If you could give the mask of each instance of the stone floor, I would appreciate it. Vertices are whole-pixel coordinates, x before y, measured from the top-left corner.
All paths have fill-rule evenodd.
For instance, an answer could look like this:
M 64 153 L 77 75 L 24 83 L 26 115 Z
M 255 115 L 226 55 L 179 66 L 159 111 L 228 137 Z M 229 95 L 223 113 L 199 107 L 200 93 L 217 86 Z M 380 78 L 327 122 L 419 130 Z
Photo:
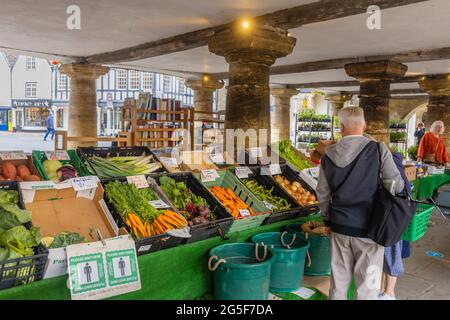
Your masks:
M 34 150 L 47 151 L 54 150 L 54 142 L 48 136 L 48 141 L 43 141 L 44 133 L 16 132 L 0 132 L 0 151 L 23 151 L 29 153 Z

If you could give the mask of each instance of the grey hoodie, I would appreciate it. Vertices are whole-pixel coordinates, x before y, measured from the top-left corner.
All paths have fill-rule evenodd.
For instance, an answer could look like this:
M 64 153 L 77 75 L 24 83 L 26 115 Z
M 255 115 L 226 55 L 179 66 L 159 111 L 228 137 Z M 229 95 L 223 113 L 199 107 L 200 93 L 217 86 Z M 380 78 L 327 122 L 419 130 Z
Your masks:
M 364 136 L 346 136 L 337 143 L 327 148 L 326 154 L 337 167 L 343 168 L 349 165 L 360 153 L 371 140 Z M 381 159 L 382 163 L 381 170 L 382 180 L 394 180 L 396 192 L 399 193 L 404 189 L 404 182 L 398 170 L 391 153 L 385 144 L 381 143 Z M 329 219 L 329 214 L 328 210 L 331 197 L 330 191 L 326 177 L 321 165 L 319 173 L 318 184 L 316 189 L 317 197 L 322 216 L 325 221 Z M 355 192 L 357 192 L 357 186 L 355 186 Z

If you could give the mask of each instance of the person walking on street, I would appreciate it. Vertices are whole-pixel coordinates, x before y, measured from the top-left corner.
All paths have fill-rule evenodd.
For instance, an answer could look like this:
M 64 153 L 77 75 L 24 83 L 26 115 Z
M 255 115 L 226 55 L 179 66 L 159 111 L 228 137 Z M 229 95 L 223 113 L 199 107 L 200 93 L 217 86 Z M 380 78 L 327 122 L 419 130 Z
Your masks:
M 422 138 L 425 134 L 425 128 L 424 123 L 420 122 L 417 126 L 416 130 L 414 134 L 414 135 L 417 139 L 417 146 L 419 145 Z
M 44 141 L 48 141 L 46 140 L 49 134 L 53 135 L 51 137 L 52 141 L 54 138 L 55 131 L 54 130 L 53 118 L 53 114 L 50 112 L 45 121 L 46 122 L 46 126 L 47 130 L 45 135 L 44 137 Z
M 321 162 L 316 192 L 323 219 L 331 238 L 331 275 L 330 300 L 345 300 L 353 278 L 356 284 L 356 300 L 377 300 L 380 292 L 381 279 L 384 257 L 384 248 L 367 237 L 368 228 L 376 198 L 380 171 L 383 181 L 395 182 L 395 192 L 401 192 L 404 187 L 402 178 L 393 160 L 392 155 L 387 146 L 382 143 L 379 144 L 363 135 L 366 127 L 363 109 L 359 107 L 348 107 L 339 111 L 340 127 L 343 138 L 337 143 L 327 148 Z

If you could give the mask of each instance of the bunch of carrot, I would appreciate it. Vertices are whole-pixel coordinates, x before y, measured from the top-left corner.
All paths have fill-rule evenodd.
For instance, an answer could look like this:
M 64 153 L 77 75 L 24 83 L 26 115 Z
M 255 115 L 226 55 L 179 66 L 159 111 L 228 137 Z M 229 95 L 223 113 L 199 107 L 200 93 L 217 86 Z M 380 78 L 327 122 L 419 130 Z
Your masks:
M 240 214 L 239 210 L 248 210 L 252 216 L 255 214 L 251 207 L 248 205 L 229 188 L 225 188 L 218 186 L 214 186 L 209 189 L 222 204 L 231 214 L 235 219 L 239 218 Z
M 127 216 L 126 223 L 131 229 L 133 233 L 138 239 L 142 238 L 146 238 L 157 235 L 162 234 L 172 229 L 176 229 L 185 227 L 188 223 L 185 218 L 178 214 L 170 210 L 166 210 L 162 213 L 150 224 L 147 220 L 143 223 L 141 219 L 136 214 L 130 213 Z

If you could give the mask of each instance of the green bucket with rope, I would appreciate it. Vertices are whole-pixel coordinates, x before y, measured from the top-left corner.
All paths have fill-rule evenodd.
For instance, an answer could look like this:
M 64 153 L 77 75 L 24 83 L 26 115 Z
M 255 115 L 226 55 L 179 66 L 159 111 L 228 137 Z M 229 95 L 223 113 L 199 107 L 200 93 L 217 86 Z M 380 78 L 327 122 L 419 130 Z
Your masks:
M 272 251 L 265 245 L 246 243 L 233 243 L 218 246 L 210 250 L 209 254 L 208 269 L 213 272 L 214 288 L 215 300 L 267 300 L 269 293 L 271 268 L 274 258 Z
M 291 292 L 297 290 L 302 286 L 306 254 L 309 247 L 309 243 L 304 236 L 300 236 L 294 233 L 284 232 L 268 232 L 253 236 L 251 239 L 252 242 L 262 245 L 266 245 L 270 247 L 274 255 L 274 261 L 272 265 L 270 285 L 270 292 Z
M 287 231 L 300 237 L 306 238 L 309 242 L 310 246 L 308 250 L 309 257 L 305 269 L 305 275 L 312 276 L 323 276 L 331 274 L 331 246 L 330 237 L 322 235 L 306 234 L 302 232 L 301 225 L 300 223 L 296 223 L 287 226 Z

